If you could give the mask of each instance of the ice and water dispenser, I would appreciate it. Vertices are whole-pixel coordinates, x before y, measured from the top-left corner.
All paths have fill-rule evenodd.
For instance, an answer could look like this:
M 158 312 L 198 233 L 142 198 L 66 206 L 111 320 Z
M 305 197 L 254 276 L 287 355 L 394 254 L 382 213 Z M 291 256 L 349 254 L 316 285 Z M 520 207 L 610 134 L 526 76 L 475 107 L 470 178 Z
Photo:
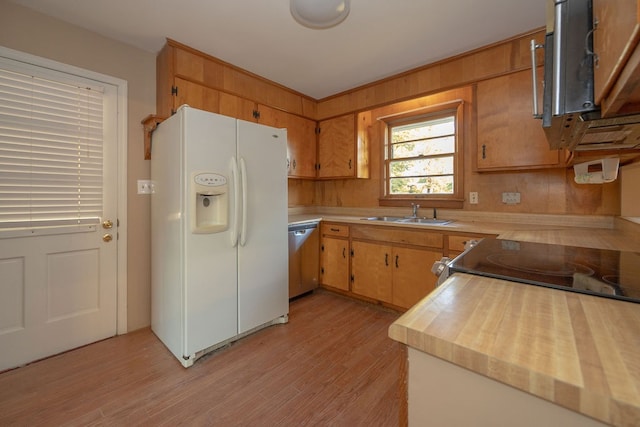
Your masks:
M 191 209 L 191 231 L 196 234 L 213 233 L 225 231 L 228 227 L 229 208 L 228 182 L 226 177 L 217 173 L 207 172 L 192 173 L 191 188 L 191 198 L 192 208 L 195 203 L 195 209 Z

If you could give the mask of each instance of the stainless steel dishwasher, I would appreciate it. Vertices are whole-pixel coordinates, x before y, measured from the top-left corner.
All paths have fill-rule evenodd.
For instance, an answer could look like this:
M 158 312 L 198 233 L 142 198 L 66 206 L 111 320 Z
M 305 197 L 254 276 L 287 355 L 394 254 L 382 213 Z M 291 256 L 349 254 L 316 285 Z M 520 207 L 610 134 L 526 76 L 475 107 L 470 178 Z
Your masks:
M 293 298 L 313 290 L 318 286 L 319 268 L 319 240 L 318 221 L 289 225 L 288 232 L 289 262 L 289 298 Z

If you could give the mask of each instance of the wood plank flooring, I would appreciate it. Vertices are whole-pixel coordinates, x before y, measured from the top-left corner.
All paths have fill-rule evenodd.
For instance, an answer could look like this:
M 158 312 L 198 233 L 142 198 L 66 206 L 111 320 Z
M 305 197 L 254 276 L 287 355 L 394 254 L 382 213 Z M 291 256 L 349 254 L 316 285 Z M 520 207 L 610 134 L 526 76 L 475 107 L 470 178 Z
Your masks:
M 269 327 L 199 360 L 190 368 L 184 369 L 148 328 L 87 346 L 17 369 L 0 374 L 0 426 L 85 426 L 152 425 L 156 426 L 193 425 L 289 426 L 312 425 L 355 426 L 397 426 L 403 408 L 399 396 L 401 372 L 407 356 L 402 345 L 387 337 L 387 328 L 400 314 L 320 290 L 291 303 L 289 324 Z

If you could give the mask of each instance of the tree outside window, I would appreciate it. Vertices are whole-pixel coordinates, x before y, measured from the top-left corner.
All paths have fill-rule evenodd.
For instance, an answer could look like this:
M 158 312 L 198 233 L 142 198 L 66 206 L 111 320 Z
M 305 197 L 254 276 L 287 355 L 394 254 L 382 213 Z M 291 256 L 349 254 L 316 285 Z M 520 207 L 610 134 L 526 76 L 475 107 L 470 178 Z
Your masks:
M 389 125 L 389 149 L 387 162 L 389 195 L 450 195 L 454 193 L 456 142 L 456 116 L 455 112 L 442 116 Z

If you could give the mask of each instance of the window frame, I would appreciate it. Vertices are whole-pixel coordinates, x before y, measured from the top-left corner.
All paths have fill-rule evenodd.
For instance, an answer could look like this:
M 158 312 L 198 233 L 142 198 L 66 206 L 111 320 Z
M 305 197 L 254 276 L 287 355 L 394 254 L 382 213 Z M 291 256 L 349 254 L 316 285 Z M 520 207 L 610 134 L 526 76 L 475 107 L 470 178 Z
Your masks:
M 464 101 L 459 99 L 440 104 L 408 111 L 404 111 L 400 113 L 378 118 L 384 127 L 384 141 L 382 141 L 381 178 L 381 196 L 378 203 L 382 206 L 407 206 L 413 203 L 418 202 L 425 207 L 462 208 L 464 200 L 463 186 L 464 180 L 464 167 L 463 156 L 465 119 L 464 114 Z M 397 195 L 390 194 L 390 182 L 389 165 L 391 160 L 391 149 L 390 136 L 392 127 L 400 125 L 441 118 L 453 116 L 455 121 L 453 172 L 454 180 L 452 194 L 419 194 L 411 195 L 407 194 Z

